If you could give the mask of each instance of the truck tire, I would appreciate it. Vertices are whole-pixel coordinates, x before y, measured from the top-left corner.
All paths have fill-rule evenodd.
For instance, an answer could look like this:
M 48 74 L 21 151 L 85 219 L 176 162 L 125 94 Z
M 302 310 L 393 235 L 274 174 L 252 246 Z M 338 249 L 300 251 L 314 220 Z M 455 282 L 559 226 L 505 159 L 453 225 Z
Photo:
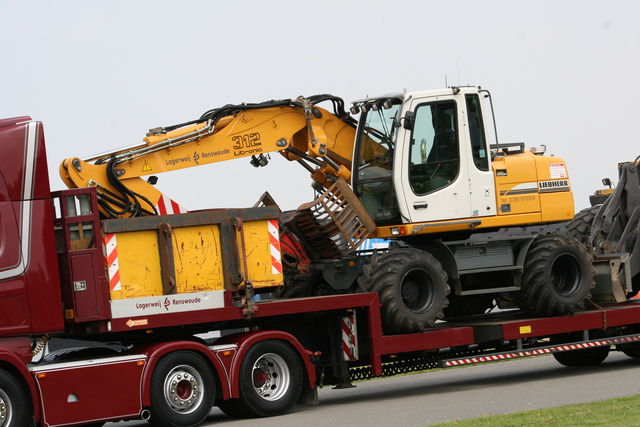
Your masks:
M 610 346 L 598 346 L 600 347 L 595 347 L 578 350 L 568 351 L 553 353 L 554 358 L 561 364 L 568 367 L 589 366 L 597 365 L 603 362 L 609 354 Z
M 597 205 L 582 210 L 574 216 L 574 219 L 569 222 L 563 234 L 566 236 L 571 237 L 575 239 L 582 244 L 586 244 L 586 241 L 597 213 L 600 209 L 602 205 Z
M 302 391 L 303 382 L 301 362 L 296 352 L 288 343 L 277 340 L 265 340 L 254 345 L 248 350 L 241 363 L 239 378 L 240 397 L 219 402 L 219 408 L 228 415 L 237 418 L 265 417 L 279 415 L 286 413 L 296 404 Z
M 595 285 L 594 278 L 594 269 L 591 262 L 591 257 L 584 246 L 573 238 L 561 235 L 545 235 L 539 237 L 531 244 L 524 263 L 520 290 L 511 293 L 514 300 L 521 309 L 531 315 L 544 317 L 570 314 L 585 308 L 585 303 L 591 296 L 591 290 Z
M 403 248 L 390 251 L 383 254 L 374 254 L 369 264 L 364 266 L 363 273 L 358 279 L 358 284 L 361 290 L 368 292 L 378 292 L 381 304 L 382 326 L 385 334 L 405 334 L 419 332 L 433 326 L 437 320 L 444 316 L 443 311 L 448 304 L 449 287 L 447 283 L 447 275 L 439 261 L 430 254 L 422 250 L 410 248 Z
M 201 357 L 194 353 L 186 351 L 178 351 L 165 356 L 157 363 L 152 376 L 150 394 L 151 398 L 150 417 L 149 421 L 153 426 L 164 427 L 191 427 L 200 424 L 208 415 L 212 407 L 215 396 L 215 381 L 211 368 Z
M 0 369 L 0 427 L 26 427 L 28 422 L 28 416 L 27 401 L 25 393 L 19 382 L 12 375 L 5 371 Z

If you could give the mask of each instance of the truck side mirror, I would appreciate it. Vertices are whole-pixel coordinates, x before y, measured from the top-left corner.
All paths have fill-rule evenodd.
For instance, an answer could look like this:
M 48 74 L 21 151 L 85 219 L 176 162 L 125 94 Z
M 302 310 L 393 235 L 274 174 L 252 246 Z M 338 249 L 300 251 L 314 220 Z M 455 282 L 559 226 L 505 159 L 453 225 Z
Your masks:
M 414 129 L 415 119 L 415 112 L 413 111 L 407 111 L 404 118 L 404 128 L 408 130 L 412 130 Z

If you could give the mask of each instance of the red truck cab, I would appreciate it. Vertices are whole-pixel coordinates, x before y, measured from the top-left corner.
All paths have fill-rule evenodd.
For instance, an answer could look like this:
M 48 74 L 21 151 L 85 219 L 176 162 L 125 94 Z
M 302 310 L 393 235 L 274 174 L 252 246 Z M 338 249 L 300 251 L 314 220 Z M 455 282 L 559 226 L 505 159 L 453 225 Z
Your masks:
M 58 332 L 64 330 L 64 324 L 54 232 L 54 209 L 51 198 L 42 123 L 33 121 L 27 116 L 0 120 L 0 208 L 0 336 L 6 337 Z

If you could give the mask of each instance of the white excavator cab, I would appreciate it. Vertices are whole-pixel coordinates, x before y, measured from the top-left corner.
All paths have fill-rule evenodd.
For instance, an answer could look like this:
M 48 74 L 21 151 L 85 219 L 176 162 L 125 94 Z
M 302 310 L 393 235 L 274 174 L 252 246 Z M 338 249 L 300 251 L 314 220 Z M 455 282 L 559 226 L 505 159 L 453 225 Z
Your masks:
M 374 220 L 413 223 L 493 216 L 497 213 L 494 176 L 491 169 L 489 144 L 479 90 L 473 87 L 409 93 L 362 101 L 358 104 L 363 112 L 361 119 L 355 158 L 359 160 L 358 174 L 353 174 L 356 192 Z

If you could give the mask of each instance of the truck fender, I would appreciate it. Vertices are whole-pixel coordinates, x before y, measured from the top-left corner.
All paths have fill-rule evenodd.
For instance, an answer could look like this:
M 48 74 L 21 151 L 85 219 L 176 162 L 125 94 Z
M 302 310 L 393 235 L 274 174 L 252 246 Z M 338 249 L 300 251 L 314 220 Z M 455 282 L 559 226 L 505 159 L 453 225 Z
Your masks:
M 143 374 L 141 391 L 142 395 L 142 404 L 147 407 L 151 405 L 151 382 L 155 366 L 162 357 L 170 353 L 177 351 L 191 351 L 200 355 L 212 365 L 214 374 L 219 381 L 220 389 L 224 398 L 229 398 L 229 386 L 225 368 L 220 360 L 206 344 L 196 341 L 172 341 L 141 346 L 136 349 L 135 353 L 144 354 L 149 357 Z
M 32 404 L 33 415 L 37 425 L 41 421 L 40 401 L 36 386 L 28 369 L 27 366 L 32 357 L 31 352 L 31 342 L 29 337 L 17 337 L 15 338 L 7 338 L 2 340 L 2 347 L 0 350 L 0 369 L 3 369 L 14 375 L 21 384 L 26 385 L 25 394 L 31 397 L 28 402 Z
M 239 398 L 240 394 L 238 378 L 242 361 L 246 353 L 250 347 L 259 342 L 266 340 L 273 339 L 285 341 L 291 345 L 297 351 L 305 369 L 309 386 L 314 387 L 316 383 L 316 376 L 315 369 L 309 357 L 311 353 L 304 348 L 294 335 L 283 331 L 272 330 L 270 331 L 259 331 L 234 334 L 223 337 L 215 342 L 216 345 L 229 344 L 236 344 L 237 350 L 231 362 L 228 382 L 230 385 L 230 398 Z

